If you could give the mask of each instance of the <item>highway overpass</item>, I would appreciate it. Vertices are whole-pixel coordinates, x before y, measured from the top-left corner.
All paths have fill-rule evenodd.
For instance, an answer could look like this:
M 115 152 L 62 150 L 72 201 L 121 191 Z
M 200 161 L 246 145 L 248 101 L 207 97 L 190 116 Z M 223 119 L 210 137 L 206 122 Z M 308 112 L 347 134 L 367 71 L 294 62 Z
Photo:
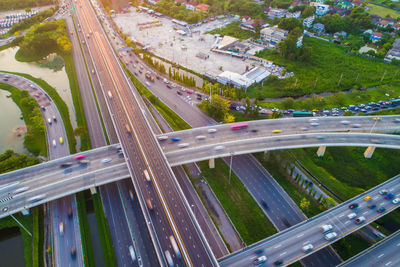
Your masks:
M 363 267 L 386 266 L 400 266 L 400 259 L 399 255 L 400 243 L 400 229 L 398 231 L 367 249 L 361 252 L 353 257 L 338 265 L 337 267 Z

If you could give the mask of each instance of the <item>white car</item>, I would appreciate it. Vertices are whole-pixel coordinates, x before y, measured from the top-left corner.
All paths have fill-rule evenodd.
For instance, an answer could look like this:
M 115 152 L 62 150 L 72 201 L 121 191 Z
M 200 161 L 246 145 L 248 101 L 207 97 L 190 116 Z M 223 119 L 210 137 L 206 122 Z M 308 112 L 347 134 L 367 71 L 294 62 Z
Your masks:
M 199 135 L 195 137 L 197 138 L 195 139 L 199 140 L 203 140 L 207 137 L 203 135 Z
M 317 122 L 311 122 L 310 125 L 315 127 L 319 126 L 319 123 Z
M 217 132 L 217 130 L 212 128 L 213 129 L 208 129 L 208 133 L 213 133 Z
M 110 158 L 106 158 L 101 161 L 103 163 L 108 163 L 112 161 L 112 159 Z
M 64 224 L 65 223 L 61 222 L 59 224 L 59 231 L 61 236 L 63 236 L 64 232 Z
M 160 136 L 159 135 L 158 140 L 163 141 L 168 139 L 168 136 L 162 135 L 164 136 Z
M 221 145 L 219 146 L 217 146 L 213 149 L 216 151 L 220 151 L 225 149 L 225 147 Z
M 396 198 L 392 200 L 393 205 L 394 204 L 396 204 L 400 203 L 400 198 Z
M 320 228 L 323 233 L 325 233 L 333 229 L 332 225 L 328 224 L 324 225 L 323 224 Z
M 351 123 L 348 121 L 344 120 L 340 122 L 344 125 L 348 125 Z
M 351 213 L 347 215 L 348 219 L 350 219 L 350 220 L 356 217 L 357 216 L 356 213 Z
M 52 142 L 54 148 L 55 146 L 56 148 L 56 140 L 54 138 Z
M 258 265 L 267 261 L 267 257 L 264 255 L 259 257 L 255 259 L 254 259 L 253 263 L 254 265 Z
M 189 146 L 189 144 L 187 143 L 180 143 L 182 144 L 178 144 L 179 149 L 180 148 L 184 148 Z
M 302 250 L 305 254 L 306 253 L 312 250 L 313 249 L 313 245 L 311 244 L 309 244 L 304 246 L 303 245 Z
M 337 237 L 337 233 L 335 232 L 332 232 L 325 234 L 325 238 L 328 242 L 329 241 Z

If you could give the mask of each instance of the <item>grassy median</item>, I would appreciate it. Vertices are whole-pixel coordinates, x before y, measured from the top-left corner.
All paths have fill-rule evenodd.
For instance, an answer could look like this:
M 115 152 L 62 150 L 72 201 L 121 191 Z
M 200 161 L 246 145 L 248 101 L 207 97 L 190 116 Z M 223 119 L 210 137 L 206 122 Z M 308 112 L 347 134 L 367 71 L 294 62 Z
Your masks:
M 243 240 L 247 244 L 251 244 L 263 239 L 276 233 L 277 231 L 250 194 L 237 176 L 232 172 L 230 185 L 229 183 L 229 166 L 221 159 L 215 159 L 215 168 L 211 170 L 208 166 L 208 161 L 203 161 L 199 163 L 202 173 L 218 198 L 229 217 L 232 221 Z

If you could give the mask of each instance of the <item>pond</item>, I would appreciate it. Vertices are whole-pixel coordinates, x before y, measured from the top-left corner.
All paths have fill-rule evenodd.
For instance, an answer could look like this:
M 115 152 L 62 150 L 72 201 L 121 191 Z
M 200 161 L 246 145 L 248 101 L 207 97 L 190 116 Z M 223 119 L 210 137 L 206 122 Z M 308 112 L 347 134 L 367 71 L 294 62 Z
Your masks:
M 77 128 L 76 118 L 73 103 L 71 92 L 70 90 L 68 77 L 64 67 L 59 71 L 54 71 L 48 68 L 40 67 L 40 64 L 43 64 L 54 59 L 55 54 L 49 55 L 46 59 L 39 62 L 20 62 L 15 59 L 15 54 L 19 48 L 17 47 L 13 47 L 2 51 L 0 51 L 0 70 L 29 74 L 36 78 L 40 78 L 47 82 L 50 85 L 55 88 L 58 93 L 64 101 L 68 107 L 69 111 L 70 118 L 73 128 Z
M 10 97 L 11 93 L 5 90 L 1 90 L 0 86 L 0 105 L 2 108 L 2 112 L 0 112 L 0 154 L 4 153 L 6 150 L 11 149 L 18 153 L 27 153 L 28 151 L 24 148 L 23 143 L 24 139 L 24 135 L 26 128 L 24 121 L 22 118 L 22 114 L 19 108 Z
M 0 262 L 1 260 L 0 266 L 13 266 L 20 267 L 25 266 L 24 251 L 24 246 L 21 234 L 18 227 L 14 227 L 10 228 L 0 229 Z

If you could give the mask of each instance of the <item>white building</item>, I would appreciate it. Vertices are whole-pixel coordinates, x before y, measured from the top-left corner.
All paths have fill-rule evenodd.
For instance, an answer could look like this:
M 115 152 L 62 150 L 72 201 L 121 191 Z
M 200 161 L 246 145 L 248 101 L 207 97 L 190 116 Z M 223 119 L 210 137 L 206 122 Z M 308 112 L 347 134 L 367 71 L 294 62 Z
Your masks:
M 310 28 L 311 27 L 313 23 L 315 18 L 314 16 L 312 16 L 305 18 L 303 21 L 303 25 L 308 28 Z
M 268 77 L 271 73 L 265 69 L 261 67 L 256 67 L 241 75 L 242 74 L 240 74 L 228 71 L 225 71 L 220 74 L 216 77 L 217 82 L 218 82 L 225 85 L 232 86 L 236 88 L 240 88 L 245 89 L 252 85 L 252 84 L 261 82 L 262 81 Z
M 260 37 L 263 41 L 275 46 L 277 46 L 279 42 L 287 38 L 288 34 L 288 31 L 283 29 L 277 28 L 279 27 L 276 26 L 272 27 L 268 27 L 260 31 Z

